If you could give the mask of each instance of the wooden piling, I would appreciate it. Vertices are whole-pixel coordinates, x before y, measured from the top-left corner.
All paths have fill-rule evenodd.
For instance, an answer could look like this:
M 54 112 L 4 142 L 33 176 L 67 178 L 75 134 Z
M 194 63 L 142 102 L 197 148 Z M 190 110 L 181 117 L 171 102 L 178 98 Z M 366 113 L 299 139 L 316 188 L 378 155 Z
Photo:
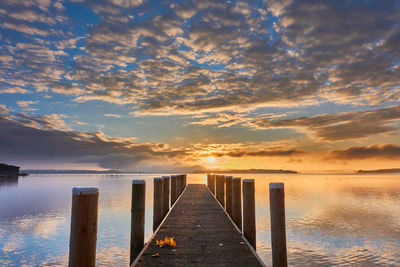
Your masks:
M 216 197 L 217 199 L 224 208 L 225 206 L 225 194 L 224 190 L 225 184 L 225 175 L 216 175 Z
M 178 198 L 180 194 L 180 175 L 175 175 L 176 179 L 175 177 L 176 181 L 176 198 Z
M 176 194 L 178 194 L 177 189 L 177 179 L 178 179 L 176 175 L 171 175 L 171 181 L 170 179 L 171 185 L 171 207 L 172 207 L 176 200 L 178 195 Z
M 162 177 L 163 181 L 163 218 L 165 217 L 169 210 L 170 198 L 170 177 L 168 176 L 164 176 Z
M 226 200 L 225 207 L 227 212 L 232 219 L 232 176 L 227 176 L 225 177 L 226 193 Z
M 187 174 L 184 174 L 183 177 L 183 189 L 185 189 L 187 185 Z
M 180 196 L 183 191 L 183 175 L 179 174 L 181 175 L 178 175 L 178 197 Z
M 287 267 L 287 256 L 286 239 L 285 216 L 284 191 L 284 183 L 270 183 L 269 187 L 270 199 L 270 207 L 271 229 L 272 257 L 273 265 L 275 267 Z
M 98 207 L 99 189 L 96 187 L 74 187 L 73 189 L 71 217 L 70 243 L 69 260 L 69 267 L 76 267 L 84 266 L 95 267 L 96 261 L 96 246 L 97 236 L 98 214 Z
M 255 183 L 254 179 L 244 179 L 243 182 L 243 233 L 246 238 L 256 251 L 256 228 L 255 205 Z
M 215 174 L 208 174 L 208 186 L 213 195 L 215 195 Z
M 154 179 L 154 186 L 153 197 L 154 195 L 153 202 L 153 231 L 155 231 L 161 222 L 163 217 L 163 179 L 158 177 Z
M 182 184 L 181 188 L 182 187 L 181 191 L 182 189 L 182 193 L 184 191 L 185 187 L 185 174 L 182 174 L 181 176 L 182 182 L 181 180 Z
M 239 177 L 235 177 L 233 178 L 232 179 L 232 218 L 235 223 L 240 230 L 241 232 L 242 230 L 242 219 L 241 198 L 241 178 Z
M 183 191 L 185 186 L 184 185 L 184 175 L 182 175 L 184 174 L 180 175 L 181 179 L 181 190 L 180 194 L 182 194 Z
M 132 180 L 132 189 L 131 212 L 131 227 L 130 250 L 130 263 L 132 263 L 137 256 L 144 247 L 144 239 L 145 207 L 145 180 Z

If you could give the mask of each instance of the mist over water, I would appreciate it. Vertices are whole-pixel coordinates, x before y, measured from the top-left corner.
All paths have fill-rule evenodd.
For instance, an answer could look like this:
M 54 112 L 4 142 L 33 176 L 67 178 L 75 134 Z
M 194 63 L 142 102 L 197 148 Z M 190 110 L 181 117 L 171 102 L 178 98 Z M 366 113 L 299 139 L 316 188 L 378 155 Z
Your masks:
M 256 178 L 257 252 L 266 264 L 271 265 L 270 227 L 268 186 L 270 182 L 285 182 L 288 254 L 290 266 L 328 266 L 335 265 L 400 266 L 400 175 L 332 175 L 234 174 L 243 178 Z M 0 266 L 42 265 L 41 266 L 67 265 L 68 255 L 72 187 L 80 185 L 97 185 L 100 189 L 97 253 L 97 266 L 127 266 L 129 257 L 129 247 L 131 184 L 132 179 L 146 179 L 146 240 L 152 235 L 153 177 L 162 175 L 125 175 L 117 177 L 108 177 L 104 175 L 69 175 L 33 175 L 11 182 L 0 182 Z M 206 183 L 206 175 L 188 175 L 188 183 Z

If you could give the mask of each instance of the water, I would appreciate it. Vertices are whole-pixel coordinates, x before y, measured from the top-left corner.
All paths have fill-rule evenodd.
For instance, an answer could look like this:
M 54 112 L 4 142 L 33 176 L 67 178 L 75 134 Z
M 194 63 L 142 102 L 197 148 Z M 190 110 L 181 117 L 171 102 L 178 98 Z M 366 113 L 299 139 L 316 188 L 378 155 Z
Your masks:
M 257 252 L 266 264 L 271 265 L 270 231 L 268 186 L 270 182 L 285 182 L 287 231 L 289 266 L 329 266 L 333 265 L 382 266 L 400 266 L 400 175 L 289 175 L 247 174 L 240 177 L 256 179 Z M 97 266 L 127 266 L 129 257 L 130 204 L 131 190 L 131 179 L 146 179 L 146 240 L 152 235 L 152 175 L 109 177 L 102 175 L 32 175 L 27 177 L 19 178 L 19 182 L 0 183 L 0 266 L 49 266 L 66 265 L 68 261 L 68 252 L 72 187 L 79 185 L 96 185 L 100 187 L 99 219 L 97 251 Z M 206 183 L 206 175 L 188 175 L 188 183 Z

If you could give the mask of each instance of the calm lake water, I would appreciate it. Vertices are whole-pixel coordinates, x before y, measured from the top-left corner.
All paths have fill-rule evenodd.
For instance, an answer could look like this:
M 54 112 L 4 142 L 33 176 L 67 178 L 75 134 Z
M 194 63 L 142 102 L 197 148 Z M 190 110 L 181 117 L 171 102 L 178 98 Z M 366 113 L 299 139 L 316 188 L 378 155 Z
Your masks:
M 257 251 L 266 264 L 271 265 L 270 227 L 268 185 L 271 182 L 285 182 L 287 233 L 289 266 L 330 266 L 334 265 L 381 266 L 400 266 L 400 175 L 300 175 L 242 174 L 241 178 L 255 178 L 256 182 Z M 95 185 L 100 188 L 97 260 L 98 266 L 128 266 L 129 256 L 131 179 L 146 179 L 146 239 L 152 235 L 152 178 L 156 175 L 126 175 L 118 177 L 108 177 L 104 175 L 33 175 L 20 178 L 18 182 L 0 183 L 0 266 L 50 266 L 67 265 L 69 239 L 72 187 L 80 185 Z M 206 175 L 188 175 L 188 183 L 206 183 Z

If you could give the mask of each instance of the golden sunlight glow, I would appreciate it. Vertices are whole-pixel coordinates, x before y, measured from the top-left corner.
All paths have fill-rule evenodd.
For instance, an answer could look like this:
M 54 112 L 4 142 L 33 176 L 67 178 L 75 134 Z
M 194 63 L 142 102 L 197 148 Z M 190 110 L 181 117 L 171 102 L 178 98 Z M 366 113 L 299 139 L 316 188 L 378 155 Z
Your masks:
M 215 158 L 211 156 L 209 157 L 207 157 L 208 162 L 213 163 L 215 162 Z

